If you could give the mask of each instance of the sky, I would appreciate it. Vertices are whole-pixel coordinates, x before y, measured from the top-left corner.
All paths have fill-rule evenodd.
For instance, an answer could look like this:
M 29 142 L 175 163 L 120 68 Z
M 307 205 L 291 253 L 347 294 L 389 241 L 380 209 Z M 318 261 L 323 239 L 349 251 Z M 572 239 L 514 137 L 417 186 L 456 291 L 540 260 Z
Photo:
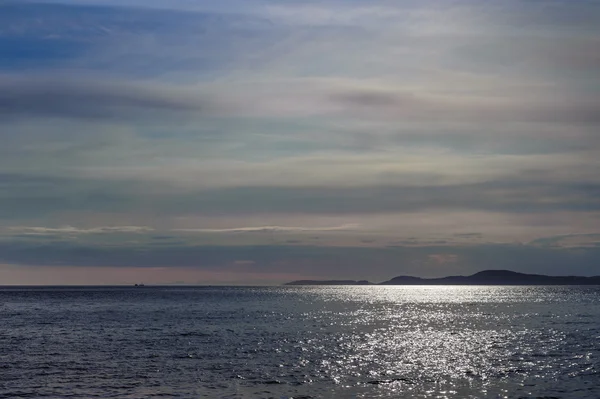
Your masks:
M 0 284 L 276 284 L 297 279 L 367 279 L 376 283 L 400 274 L 430 277 L 498 269 L 559 275 L 600 275 L 600 1 L 538 0 L 473 1 L 465 0 L 319 0 L 150 0 L 0 1 Z

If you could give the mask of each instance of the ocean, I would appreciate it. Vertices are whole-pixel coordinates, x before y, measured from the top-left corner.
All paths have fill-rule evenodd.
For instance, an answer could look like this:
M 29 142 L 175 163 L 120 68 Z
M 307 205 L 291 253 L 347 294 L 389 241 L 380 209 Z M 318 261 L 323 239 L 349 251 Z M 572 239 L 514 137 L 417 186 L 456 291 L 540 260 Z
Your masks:
M 0 398 L 403 398 L 600 398 L 600 287 L 566 286 L 503 287 L 493 286 L 342 286 L 326 287 L 0 287 Z

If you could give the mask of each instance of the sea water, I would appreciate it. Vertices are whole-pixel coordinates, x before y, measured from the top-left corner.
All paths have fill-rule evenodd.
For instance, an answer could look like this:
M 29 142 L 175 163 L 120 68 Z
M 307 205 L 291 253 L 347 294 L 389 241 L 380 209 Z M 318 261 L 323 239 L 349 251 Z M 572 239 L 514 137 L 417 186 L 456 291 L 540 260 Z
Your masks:
M 108 287 L 0 288 L 0 398 L 110 398 L 468 398 L 527 397 L 600 398 L 600 287 L 374 286 L 343 286 L 335 287 Z

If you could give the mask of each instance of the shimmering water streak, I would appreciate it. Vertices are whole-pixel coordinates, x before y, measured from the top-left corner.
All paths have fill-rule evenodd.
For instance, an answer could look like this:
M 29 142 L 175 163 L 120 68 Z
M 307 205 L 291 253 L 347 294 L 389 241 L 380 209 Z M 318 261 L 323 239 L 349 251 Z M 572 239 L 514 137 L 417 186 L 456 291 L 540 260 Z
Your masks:
M 388 397 L 536 397 L 540 396 L 600 398 L 600 287 L 378 287 L 358 287 L 190 288 L 0 289 L 0 397 L 160 397 L 254 398 L 311 397 L 369 398 Z

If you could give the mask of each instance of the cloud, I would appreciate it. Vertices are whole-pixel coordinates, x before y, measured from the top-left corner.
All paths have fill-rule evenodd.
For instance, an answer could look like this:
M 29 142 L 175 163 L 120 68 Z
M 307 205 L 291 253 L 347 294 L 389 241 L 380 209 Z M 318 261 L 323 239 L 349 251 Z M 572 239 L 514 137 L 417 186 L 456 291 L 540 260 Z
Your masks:
M 180 89 L 115 81 L 102 81 L 69 77 L 55 78 L 56 79 L 15 76 L 0 76 L 0 117 L 6 120 L 21 117 L 52 117 L 94 119 L 127 119 L 144 117 L 157 117 L 156 112 L 163 117 L 168 113 L 190 113 L 201 114 L 211 106 L 209 102 Z
M 595 74 L 573 78 L 570 62 L 594 66 L 598 43 L 594 35 L 556 38 L 523 35 L 523 40 L 507 39 L 506 22 L 500 23 L 505 30 L 482 36 L 469 31 L 472 27 L 483 29 L 466 18 L 481 17 L 491 27 L 497 12 L 500 20 L 519 17 L 518 11 L 534 11 L 560 20 L 561 13 L 551 7 L 543 12 L 521 2 L 511 2 L 509 6 L 479 5 L 469 2 L 448 6 L 427 2 L 422 5 L 406 5 L 328 2 L 324 4 L 291 3 L 266 6 L 267 15 L 247 14 L 186 12 L 128 7 L 100 7 L 36 4 L 6 6 L 3 14 L 7 47 L 13 49 L 33 46 L 10 45 L 9 40 L 23 40 L 21 32 L 40 49 L 57 44 L 46 36 L 52 34 L 85 48 L 59 66 L 68 71 L 85 70 L 89 76 L 75 79 L 70 75 L 48 79 L 11 76 L 0 79 L 0 114 L 5 117 L 57 116 L 66 118 L 126 120 L 165 117 L 170 113 L 189 116 L 223 116 L 255 118 L 329 117 L 350 120 L 385 120 L 389 123 L 423 122 L 439 132 L 439 123 L 474 123 L 480 131 L 487 122 L 586 125 L 596 126 L 600 122 L 598 93 L 581 89 L 577 79 L 595 79 Z M 444 38 L 439 32 L 397 33 L 393 24 L 377 24 L 366 29 L 360 24 L 365 14 L 378 21 L 391 14 L 409 13 L 410 28 L 456 26 L 468 33 Z M 294 16 L 296 11 L 325 16 L 324 21 L 331 21 L 341 8 L 359 16 L 348 23 L 357 29 L 341 28 L 334 23 L 325 24 L 327 28 L 307 30 L 302 26 L 286 25 L 283 15 Z M 506 68 L 506 60 L 520 60 L 527 56 L 527 70 L 521 71 L 521 61 Z M 62 69 L 38 59 L 33 63 L 54 71 Z M 143 78 L 151 83 L 124 83 L 124 74 L 139 81 Z M 559 77 L 542 75 L 553 69 L 567 71 Z M 558 9 L 569 10 L 582 7 L 566 7 L 562 4 Z M 505 68 L 493 74 L 488 73 L 498 67 Z M 215 97 L 217 93 L 227 100 L 222 102 Z M 259 1 L 258 8 L 265 11 L 265 5 Z M 363 59 L 371 60 L 365 69 Z
M 428 255 L 428 259 L 432 261 L 434 263 L 438 265 L 445 265 L 454 263 L 458 262 L 459 258 L 456 254 L 438 253 L 440 254 L 434 254 Z
M 595 211 L 600 210 L 600 202 L 598 194 L 600 188 L 599 184 L 547 183 L 532 181 L 497 180 L 482 183 L 435 186 L 399 186 L 390 185 L 343 187 L 334 188 L 320 187 L 239 187 L 228 189 L 203 190 L 177 199 L 166 197 L 157 200 L 156 207 L 164 212 L 218 212 L 238 214 L 297 213 L 337 214 L 402 212 L 441 209 L 451 210 L 464 209 L 523 213 L 531 213 L 567 210 L 576 212 Z M 168 205 L 173 200 L 173 206 Z
M 468 233 L 461 233 L 455 234 L 455 237 L 466 238 L 480 238 L 482 237 L 482 233 L 476 232 Z
M 564 248 L 573 248 L 596 246 L 600 244 L 600 233 L 588 233 L 584 234 L 578 233 L 573 233 L 571 234 L 567 234 L 545 237 L 538 238 L 529 242 L 529 245 L 545 247 Z
M 340 231 L 354 230 L 360 227 L 356 224 L 346 224 L 340 226 L 318 227 L 305 227 L 283 226 L 269 226 L 247 227 L 220 229 L 174 229 L 173 231 L 192 233 L 268 233 L 305 232 L 317 232 Z
M 581 124 L 600 124 L 600 98 L 596 96 L 586 99 L 581 95 L 571 98 L 560 96 L 552 100 L 537 98 L 510 99 L 464 95 L 459 96 L 421 95 L 399 92 L 356 88 L 346 90 L 338 93 L 332 92 L 331 97 L 334 102 L 338 102 L 349 115 L 364 111 L 364 115 L 374 117 L 383 117 L 400 120 L 436 121 L 493 122 L 527 122 Z
M 155 229 L 145 226 L 104 226 L 89 228 L 78 228 L 70 226 L 58 227 L 59 228 L 39 227 L 20 227 L 17 226 L 13 227 L 9 227 L 9 230 L 21 232 L 24 234 L 40 235 L 44 236 L 50 234 L 67 234 L 71 235 L 86 234 L 124 233 L 145 233 L 153 231 Z
M 234 185 L 230 187 L 188 186 L 162 179 L 139 179 L 129 178 L 120 180 L 104 178 L 48 178 L 31 176 L 21 181 L 9 178 L 0 189 L 0 217 L 12 219 L 46 217 L 68 212 L 109 212 L 152 215 L 159 214 L 164 218 L 197 215 L 292 215 L 323 215 L 384 214 L 397 212 L 478 210 L 511 214 L 536 214 L 566 211 L 580 213 L 600 211 L 600 181 L 571 181 L 554 178 L 552 174 L 526 173 L 522 171 L 520 175 L 496 176 L 471 183 L 437 181 L 407 184 L 393 184 L 394 175 L 378 183 L 371 183 L 367 180 L 344 181 L 342 173 L 338 185 L 328 186 L 326 181 L 318 185 L 298 184 L 294 186 L 279 183 L 268 186 L 259 182 L 246 186 Z M 286 229 L 275 226 L 259 226 L 253 230 Z M 66 221 L 73 224 L 77 221 Z

